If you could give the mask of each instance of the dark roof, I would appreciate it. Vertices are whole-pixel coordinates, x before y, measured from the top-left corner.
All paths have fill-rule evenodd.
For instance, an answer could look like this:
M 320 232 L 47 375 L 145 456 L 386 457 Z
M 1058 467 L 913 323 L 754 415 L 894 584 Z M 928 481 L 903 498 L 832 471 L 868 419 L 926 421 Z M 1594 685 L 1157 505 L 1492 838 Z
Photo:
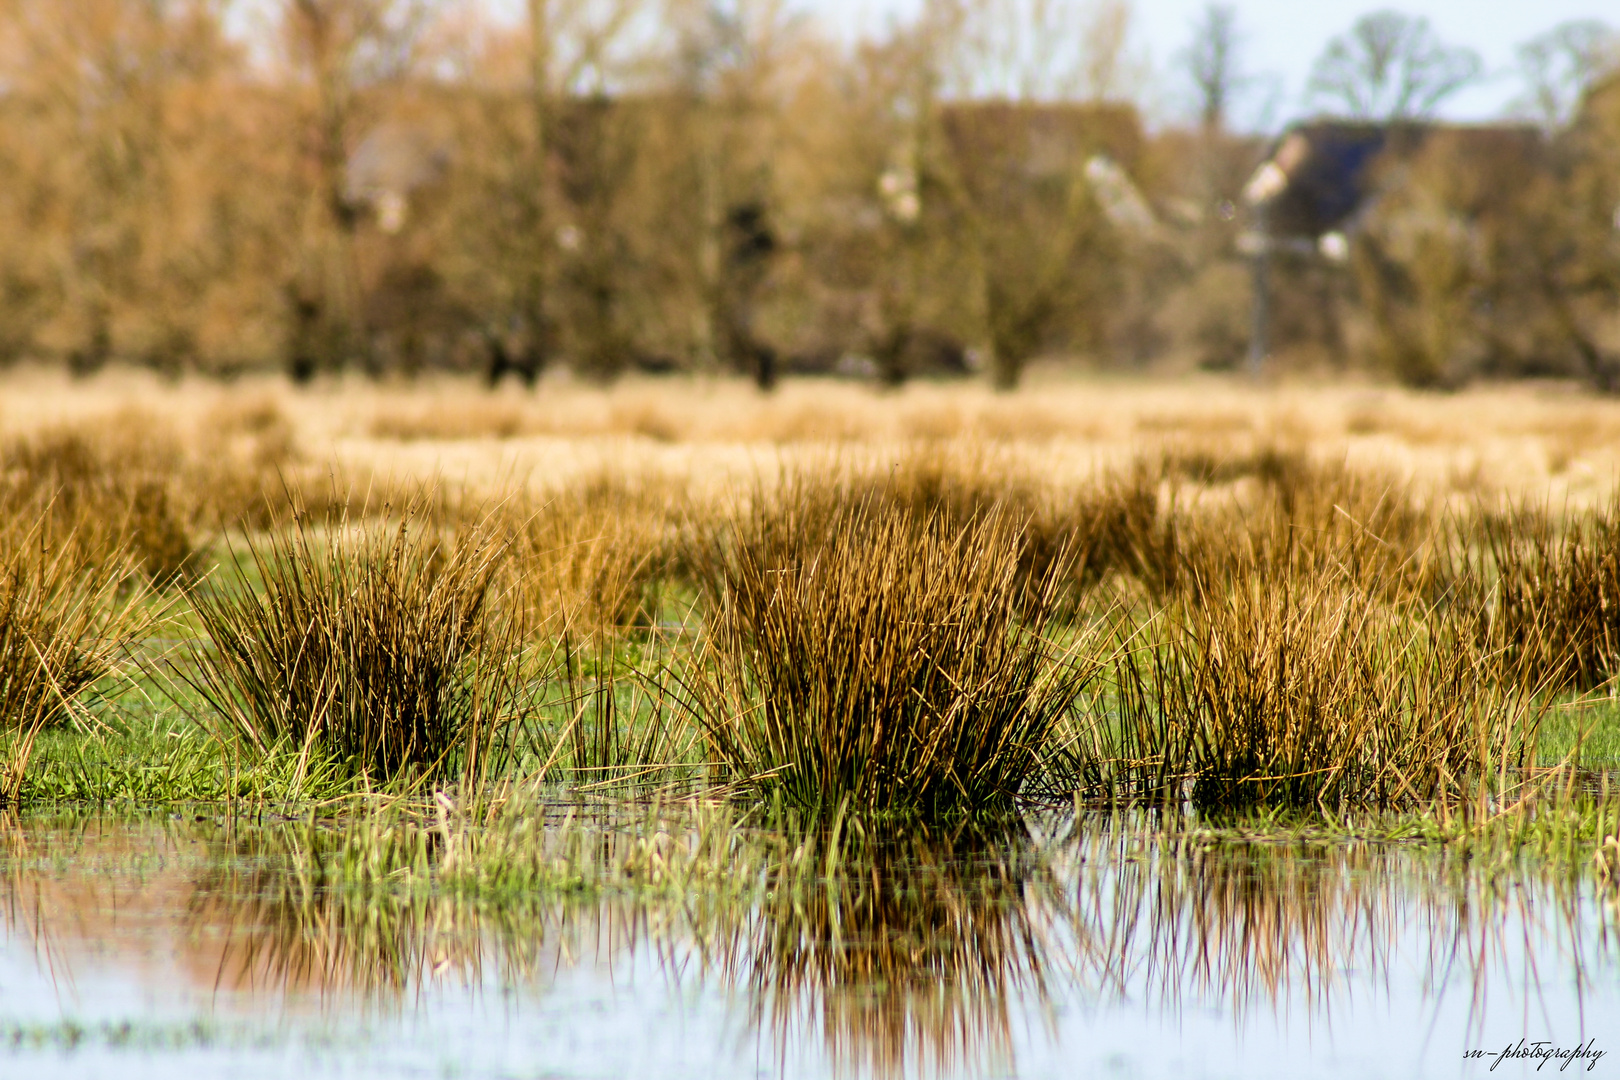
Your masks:
M 1406 122 L 1391 124 L 1322 120 L 1298 125 L 1281 138 L 1250 184 L 1251 201 L 1264 208 L 1266 230 L 1273 235 L 1316 238 L 1330 231 L 1350 229 L 1390 179 L 1389 164 L 1414 158 L 1436 138 L 1443 138 L 1452 149 L 1491 173 L 1536 163 L 1542 142 L 1536 129 L 1528 125 L 1451 125 Z M 1262 175 L 1272 169 L 1269 187 Z
M 1316 236 L 1343 225 L 1361 205 L 1370 190 L 1374 164 L 1388 142 L 1389 132 L 1380 125 L 1317 124 L 1299 131 L 1308 141 L 1311 150 L 1300 166 L 1290 173 L 1288 187 L 1269 210 L 1273 231 Z

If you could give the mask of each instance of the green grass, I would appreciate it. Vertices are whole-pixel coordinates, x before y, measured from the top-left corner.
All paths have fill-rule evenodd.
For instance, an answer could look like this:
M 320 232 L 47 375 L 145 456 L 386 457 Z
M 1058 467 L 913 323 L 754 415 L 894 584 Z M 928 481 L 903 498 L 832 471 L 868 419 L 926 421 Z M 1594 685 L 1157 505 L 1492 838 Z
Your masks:
M 1538 748 L 1538 762 L 1543 765 L 1555 765 L 1569 759 L 1591 769 L 1620 769 L 1620 698 L 1603 694 L 1570 698 L 1551 707 L 1543 720 Z
M 42 733 L 36 745 L 34 759 L 23 783 L 22 800 L 31 805 L 58 803 L 121 804 L 139 806 L 232 802 L 294 804 L 337 798 L 356 790 L 351 778 L 334 769 L 300 767 L 300 756 L 291 748 L 247 760 L 181 714 L 160 710 L 129 710 L 120 715 L 98 717 L 89 731 L 63 727 Z

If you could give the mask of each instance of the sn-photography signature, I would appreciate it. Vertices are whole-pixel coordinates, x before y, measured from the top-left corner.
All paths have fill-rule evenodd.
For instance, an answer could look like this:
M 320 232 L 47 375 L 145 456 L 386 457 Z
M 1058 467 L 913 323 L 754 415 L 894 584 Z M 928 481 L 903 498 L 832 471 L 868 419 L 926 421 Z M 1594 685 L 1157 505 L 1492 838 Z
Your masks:
M 1515 1060 L 1536 1061 L 1536 1072 L 1550 1062 L 1559 1062 L 1558 1071 L 1563 1071 L 1575 1062 L 1585 1062 L 1586 1071 L 1591 1071 L 1605 1054 L 1603 1050 L 1595 1049 L 1595 1039 L 1588 1040 L 1571 1050 L 1554 1045 L 1550 1040 L 1529 1041 L 1523 1038 L 1499 1051 L 1476 1049 L 1464 1052 L 1464 1060 L 1491 1059 L 1490 1071 L 1494 1070 L 1505 1061 Z

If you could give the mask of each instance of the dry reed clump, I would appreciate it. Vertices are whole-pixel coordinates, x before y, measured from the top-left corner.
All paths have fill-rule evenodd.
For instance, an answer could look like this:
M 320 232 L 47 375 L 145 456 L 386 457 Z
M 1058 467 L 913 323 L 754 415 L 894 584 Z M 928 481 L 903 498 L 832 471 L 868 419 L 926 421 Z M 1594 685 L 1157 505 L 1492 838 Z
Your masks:
M 1048 498 L 1030 517 L 1026 563 L 1035 575 L 1054 565 L 1065 565 L 1070 603 L 1083 607 L 1093 588 L 1112 578 L 1136 581 L 1155 596 L 1173 587 L 1180 567 L 1178 528 L 1172 498 L 1158 476 L 1138 461 L 1130 468 L 1101 475 L 1086 486 Z
M 293 423 L 277 399 L 262 396 L 221 402 L 202 416 L 181 441 L 184 453 L 174 480 L 192 533 L 209 541 L 228 529 L 262 531 L 288 526 L 298 514 L 329 522 L 349 521 L 387 506 L 400 506 L 423 498 L 421 483 L 389 476 L 360 476 L 327 463 L 311 461 L 300 448 Z M 431 487 L 438 520 L 449 520 L 456 515 L 456 495 L 447 488 Z
M 290 528 L 253 542 L 247 550 L 247 574 L 188 588 L 188 598 L 207 636 L 175 670 L 213 713 L 212 721 L 260 756 L 282 748 L 300 755 L 300 775 L 312 758 L 373 780 L 443 775 L 457 756 L 469 779 L 487 765 L 484 756 L 523 695 L 522 629 L 496 585 L 503 551 L 489 529 L 471 527 L 447 536 L 427 519 L 422 501 L 406 506 L 398 517 L 321 530 L 301 515 Z
M 638 484 L 605 474 L 536 500 L 518 498 L 501 507 L 502 526 L 511 539 L 511 565 L 517 596 L 535 618 L 535 625 L 552 631 L 618 629 L 648 626 L 655 621 L 664 589 L 681 574 L 679 532 L 693 504 L 683 486 L 648 479 Z
M 309 491 L 307 502 L 319 503 L 330 480 L 325 473 L 306 477 L 295 472 L 297 457 L 290 424 L 274 401 L 260 399 L 217 407 L 186 433 L 148 413 L 127 410 L 69 426 L 50 427 L 0 444 L 0 507 L 13 514 L 39 517 L 48 536 L 77 547 L 83 557 L 96 561 L 129 554 L 152 581 L 165 585 L 194 573 L 212 533 L 232 525 L 263 526 L 288 519 L 284 496 L 290 486 Z
M 1394 602 L 1435 599 L 1454 584 L 1456 530 L 1442 500 L 1389 473 L 1318 460 L 1300 448 L 1267 443 L 1235 455 L 1203 456 L 1207 451 L 1172 445 L 1159 454 L 1156 469 L 1139 459 L 1136 470 L 1158 478 L 1165 493 L 1157 524 L 1144 513 L 1132 533 L 1137 539 L 1136 576 L 1161 600 L 1256 572 L 1274 578 L 1344 576 L 1369 593 Z
M 868 499 L 844 502 L 801 482 L 711 533 L 694 554 L 697 576 L 709 606 L 710 649 L 686 672 L 684 706 L 701 725 L 713 759 L 740 786 L 778 793 L 790 804 L 822 813 L 846 802 L 857 810 L 933 813 L 1006 807 L 1038 768 L 1046 733 L 1075 700 L 1093 671 L 1084 633 L 1063 653 L 1046 636 L 1058 607 L 1062 575 L 1057 569 L 1033 581 L 1019 574 L 1020 525 L 1006 515 L 988 514 L 961 526 Z
M 1483 594 L 1479 634 L 1484 645 L 1502 649 L 1518 679 L 1526 685 L 1551 691 L 1587 691 L 1604 684 L 1620 672 L 1620 498 L 1612 498 L 1608 504 L 1595 510 L 1572 512 L 1559 522 L 1544 507 L 1520 506 L 1500 514 L 1480 513 L 1473 531 L 1477 557 L 1472 563 L 1474 591 Z
M 0 805 L 14 805 L 39 731 L 65 718 L 74 701 L 99 679 L 109 673 L 119 652 L 139 634 L 144 623 L 138 590 L 122 587 L 129 567 L 112 553 L 97 562 L 86 561 L 77 545 L 50 543 L 39 521 L 26 525 L 14 518 L 0 523 L 0 731 L 12 736 L 4 777 L 0 779 Z
M 290 489 L 297 489 L 299 505 L 310 511 L 331 503 L 334 483 L 329 469 L 305 467 L 292 422 L 274 398 L 258 397 L 220 402 L 203 416 L 184 443 L 186 454 L 179 478 L 187 498 L 187 508 L 193 529 L 204 534 L 231 527 L 266 528 L 290 521 L 293 501 L 287 497 Z
M 454 441 L 484 439 L 509 439 L 543 430 L 536 420 L 515 404 L 490 400 L 456 403 L 437 402 L 429 406 L 380 411 L 372 417 L 366 429 L 373 438 L 405 442 L 420 441 Z
M 0 446 L 0 511 L 14 517 L 38 520 L 44 543 L 73 547 L 77 561 L 116 566 L 128 557 L 154 581 L 163 584 L 174 580 L 192 569 L 197 549 L 172 483 L 181 455 L 177 442 L 160 429 L 140 435 L 133 417 L 107 426 L 98 433 L 70 428 L 50 429 Z
M 362 478 L 343 475 L 329 465 L 308 462 L 299 451 L 291 421 L 274 398 L 224 402 L 183 427 L 144 412 L 129 409 L 69 426 L 54 426 L 0 444 L 0 508 L 17 516 L 42 518 L 47 535 L 75 545 L 87 559 L 101 560 L 127 551 L 152 582 L 165 585 L 194 576 L 217 537 L 228 529 L 265 530 L 287 525 L 297 512 L 327 521 L 347 520 L 412 500 L 420 484 L 387 476 Z M 458 515 L 453 491 L 435 488 L 441 520 Z
M 681 417 L 660 403 L 656 398 L 644 397 L 615 402 L 611 408 L 607 422 L 607 430 L 631 435 L 662 443 L 677 442 L 688 436 L 689 432 Z
M 1173 580 L 1179 563 L 1175 523 L 1161 477 L 1141 463 L 1101 474 L 1086 483 L 1070 487 L 1046 483 L 1015 462 L 978 446 L 925 451 L 913 449 L 886 470 L 855 467 L 834 460 L 817 469 L 823 479 L 813 488 L 801 486 L 795 498 L 820 501 L 819 513 L 835 513 L 838 505 L 864 502 L 959 530 L 993 516 L 1016 523 L 1019 576 L 1032 587 L 1055 573 L 1061 582 L 1062 614 L 1069 615 L 1086 605 L 1097 586 L 1112 577 L 1138 578 L 1160 592 Z
M 1132 629 L 1138 641 L 1114 667 L 1112 693 L 1055 754 L 1082 793 L 1094 798 L 1177 802 L 1188 796 L 1197 807 L 1269 806 L 1337 808 L 1420 806 L 1473 793 L 1519 766 L 1534 764 L 1540 710 L 1532 696 L 1504 679 L 1500 653 L 1476 647 L 1467 622 L 1434 610 L 1383 604 L 1347 573 L 1321 578 L 1252 574 L 1223 585 L 1206 585 L 1165 609 L 1151 626 Z
M 1029 527 L 1042 513 L 1050 493 L 1016 465 L 979 447 L 971 447 L 911 448 L 885 468 L 833 457 L 809 463 L 782 475 L 783 499 L 798 502 L 801 514 L 810 517 L 834 518 L 850 505 L 862 504 L 910 515 L 918 521 L 936 521 L 957 530 L 990 516 L 1005 516 Z

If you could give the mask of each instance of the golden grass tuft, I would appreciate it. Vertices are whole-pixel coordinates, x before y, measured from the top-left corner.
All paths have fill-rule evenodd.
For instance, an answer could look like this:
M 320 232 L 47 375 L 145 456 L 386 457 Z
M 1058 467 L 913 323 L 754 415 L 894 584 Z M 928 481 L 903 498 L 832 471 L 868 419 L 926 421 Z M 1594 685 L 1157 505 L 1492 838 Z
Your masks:
M 0 522 L 0 731 L 10 738 L 0 789 L 0 805 L 15 805 L 36 738 L 42 729 L 65 719 L 77 698 L 114 668 L 115 660 L 146 625 L 139 590 L 124 586 L 129 564 L 116 551 L 104 552 L 99 560 L 87 560 L 78 544 L 52 542 L 38 521 L 30 527 L 13 518 Z
M 1516 770 L 1534 763 L 1542 704 L 1505 675 L 1501 652 L 1478 646 L 1467 621 L 1430 609 L 1396 607 L 1367 594 L 1348 575 L 1278 578 L 1253 573 L 1217 586 L 1201 586 L 1150 621 L 1121 629 L 1130 640 L 1112 671 L 1111 689 L 1056 755 L 1083 795 L 1104 801 L 1191 802 L 1198 807 L 1420 808 L 1512 785 Z
M 182 457 L 177 442 L 160 429 L 141 433 L 141 417 L 130 415 L 92 435 L 88 429 L 51 428 L 0 446 L 0 511 L 16 518 L 37 520 L 45 543 L 71 546 L 80 560 L 107 566 L 128 557 L 155 582 L 165 585 L 191 570 L 197 547 L 172 482 Z
M 650 479 L 635 484 L 609 473 L 546 495 L 511 499 L 497 513 L 509 540 L 515 595 L 535 619 L 535 626 L 556 633 L 566 628 L 576 632 L 647 627 L 656 619 L 660 601 L 680 562 L 679 530 L 692 505 L 683 486 Z
M 694 554 L 698 579 L 710 608 L 711 651 L 686 671 L 686 708 L 701 726 L 711 754 L 734 784 L 778 794 L 798 807 L 827 813 L 844 804 L 863 811 L 938 813 L 1005 809 L 1037 770 L 1047 732 L 1073 703 L 1094 669 L 1085 634 L 1062 650 L 1046 636 L 1060 605 L 1063 561 L 1035 579 L 1020 574 L 1021 525 L 1005 514 L 986 514 L 964 524 L 871 499 L 841 500 L 810 484 L 797 484 L 710 534 Z
M 532 396 L 422 395 L 413 388 L 210 395 L 182 415 L 142 405 L 17 429 L 0 442 L 0 507 L 70 565 L 121 578 L 185 582 L 198 608 L 231 594 L 241 618 L 281 619 L 282 644 L 255 646 L 262 710 L 253 729 L 302 748 L 333 706 L 317 683 L 364 682 L 336 660 L 308 679 L 295 650 L 312 612 L 357 642 L 364 619 L 318 597 L 335 582 L 366 591 L 381 626 L 410 621 L 373 573 L 388 507 L 413 506 L 397 589 L 427 598 L 464 537 L 482 536 L 478 587 L 538 640 L 599 650 L 598 672 L 568 674 L 599 701 L 629 708 L 624 682 L 663 695 L 668 662 L 688 681 L 684 736 L 702 739 L 727 780 L 806 805 L 908 805 L 925 812 L 1004 803 L 1021 793 L 1066 796 L 1057 778 L 1103 795 L 1296 805 L 1448 799 L 1532 752 L 1535 711 L 1555 695 L 1606 686 L 1620 663 L 1618 512 L 1590 496 L 1530 511 L 1501 496 L 1504 453 L 1540 463 L 1565 417 L 1580 451 L 1558 482 L 1575 484 L 1620 417 L 1603 402 L 1482 396 L 1477 439 L 1456 400 L 1309 391 L 1119 387 L 1100 382 L 996 399 L 971 388 L 921 387 L 878 396 L 856 388 L 796 385 L 763 399 L 725 383 L 634 385 L 618 390 L 544 386 Z M 1062 647 L 1090 642 L 1106 612 L 1129 648 L 1085 723 L 1057 722 Z M 369 777 L 428 767 L 418 751 L 355 751 L 368 735 L 329 751 Z M 225 537 L 252 565 L 222 590 L 191 577 Z M 420 416 L 415 435 L 458 444 L 365 449 L 388 416 Z M 468 477 L 413 504 L 411 468 Z M 492 629 L 493 652 L 469 638 L 459 663 L 521 648 Z M 613 752 L 615 770 L 675 764 L 689 778 L 697 762 L 636 762 L 634 749 Z M 264 719 L 304 694 L 300 725 Z M 500 446 L 506 430 L 553 435 Z M 637 732 L 645 715 L 614 720 Z
M 1478 520 L 1480 558 L 1473 567 L 1475 591 L 1482 594 L 1481 640 L 1503 651 L 1522 682 L 1538 689 L 1589 691 L 1610 682 L 1620 671 L 1620 500 L 1612 500 L 1605 506 L 1556 518 L 1544 507 L 1521 505 L 1499 514 L 1481 514 Z
M 424 496 L 397 511 L 351 526 L 343 521 L 324 531 L 301 515 L 291 527 L 256 540 L 246 551 L 245 573 L 188 589 L 187 596 L 208 641 L 193 645 L 176 669 L 179 679 L 208 706 L 205 719 L 230 740 L 261 756 L 280 749 L 298 754 L 302 763 L 329 765 L 374 781 L 443 776 L 458 763 L 468 777 L 477 777 L 496 734 L 513 716 L 523 694 L 523 625 L 506 603 L 497 582 L 503 549 L 490 529 L 473 527 L 448 535 L 433 525 Z

